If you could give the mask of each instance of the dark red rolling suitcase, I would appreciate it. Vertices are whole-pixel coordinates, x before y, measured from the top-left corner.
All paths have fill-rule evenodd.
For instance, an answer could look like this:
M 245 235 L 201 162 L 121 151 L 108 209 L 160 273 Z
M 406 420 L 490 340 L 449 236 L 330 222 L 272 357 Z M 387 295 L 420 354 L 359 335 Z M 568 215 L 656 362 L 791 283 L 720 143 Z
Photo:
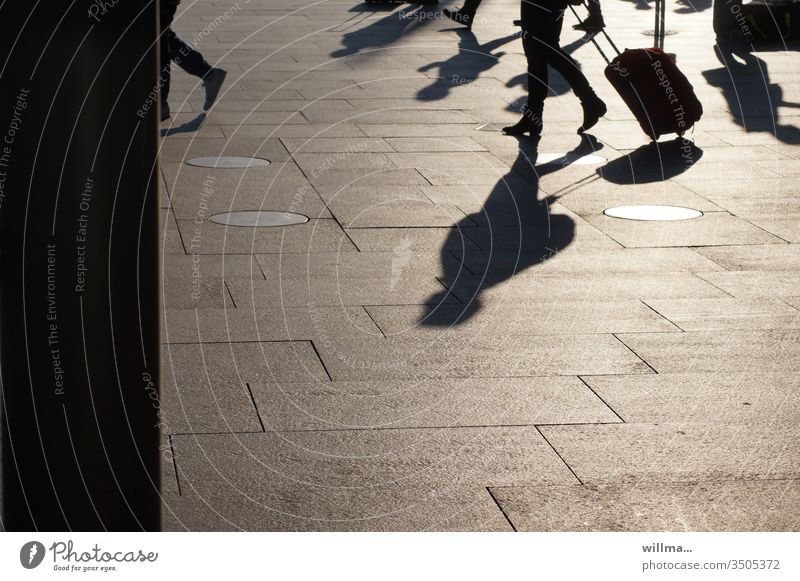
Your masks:
M 618 92 L 637 120 L 645 134 L 655 140 L 662 135 L 672 133 L 682 135 L 692 127 L 701 117 L 703 110 L 691 84 L 669 55 L 659 48 L 626 49 L 621 53 L 608 35 L 602 31 L 617 55 L 611 62 L 596 42 L 592 40 L 600 53 L 608 64 L 605 70 L 605 76 Z
M 609 63 L 605 70 L 605 76 L 618 92 L 636 118 L 645 134 L 655 140 L 661 135 L 671 133 L 682 135 L 692 127 L 701 117 L 703 111 L 702 106 L 686 76 L 680 71 L 671 57 L 658 48 L 647 48 L 643 49 L 626 49 Z

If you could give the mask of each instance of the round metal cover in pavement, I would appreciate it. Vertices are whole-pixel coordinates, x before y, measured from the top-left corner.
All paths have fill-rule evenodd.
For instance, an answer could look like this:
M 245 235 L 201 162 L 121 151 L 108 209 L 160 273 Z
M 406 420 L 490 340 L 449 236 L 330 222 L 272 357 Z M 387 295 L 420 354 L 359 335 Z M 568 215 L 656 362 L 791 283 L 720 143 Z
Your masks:
M 603 157 L 596 155 L 580 155 L 568 153 L 541 153 L 536 156 L 536 165 L 589 165 L 605 163 L 607 160 Z
M 672 206 L 658 205 L 630 205 L 614 207 L 605 210 L 604 214 L 611 217 L 630 220 L 647 221 L 674 221 L 694 219 L 703 215 L 701 211 L 689 208 Z
M 238 157 L 210 156 L 204 157 L 193 158 L 186 161 L 187 164 L 192 166 L 214 168 L 238 168 L 261 167 L 271 164 L 268 160 L 260 158 L 244 157 Z
M 211 216 L 210 220 L 218 224 L 232 226 L 255 227 L 277 227 L 301 224 L 308 222 L 309 218 L 304 215 L 290 212 L 268 211 L 235 211 L 237 212 L 223 213 Z

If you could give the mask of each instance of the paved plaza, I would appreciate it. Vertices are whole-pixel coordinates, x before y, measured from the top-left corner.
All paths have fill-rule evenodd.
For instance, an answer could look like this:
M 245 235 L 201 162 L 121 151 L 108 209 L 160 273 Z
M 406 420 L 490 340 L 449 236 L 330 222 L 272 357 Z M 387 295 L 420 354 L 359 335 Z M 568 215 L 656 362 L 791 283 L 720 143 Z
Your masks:
M 800 57 L 781 49 L 715 51 L 709 0 L 667 2 L 666 51 L 674 53 L 705 107 L 703 117 L 685 141 L 668 136 L 653 145 L 603 75 L 604 60 L 571 25 L 577 21 L 568 10 L 562 39 L 610 110 L 585 138 L 575 134 L 582 118 L 579 102 L 553 72 L 538 155 L 526 139 L 504 136 L 499 129 L 518 121 L 526 93 L 525 61 L 518 30 L 519 0 L 484 0 L 472 31 L 440 18 L 440 9 L 459 5 L 370 4 L 347 0 L 183 0 L 173 29 L 228 74 L 217 106 L 203 118 L 201 85 L 180 70 L 172 75 L 172 122 L 162 124 L 163 292 L 164 530 L 455 530 L 460 531 L 799 530 L 800 515 Z M 654 9 L 646 0 L 602 0 L 606 24 L 620 47 L 651 47 Z M 685 221 L 634 221 L 604 216 L 604 209 L 624 205 L 671 205 L 700 210 L 703 216 Z M 308 222 L 282 227 L 225 226 L 209 219 L 220 213 L 255 210 L 300 213 Z M 187 160 L 217 155 L 263 158 L 271 164 L 243 169 L 195 167 Z

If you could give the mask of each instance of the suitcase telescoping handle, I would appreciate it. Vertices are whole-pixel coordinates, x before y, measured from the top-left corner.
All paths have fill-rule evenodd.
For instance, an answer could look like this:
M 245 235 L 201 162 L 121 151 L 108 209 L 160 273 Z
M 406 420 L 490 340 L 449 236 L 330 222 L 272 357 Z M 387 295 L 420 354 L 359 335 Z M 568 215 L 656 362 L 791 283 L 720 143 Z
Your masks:
M 621 52 L 604 28 L 600 31 L 605 37 L 618 57 L 621 53 Z M 592 35 L 590 39 L 593 44 L 607 64 L 611 64 L 610 60 L 603 50 Z M 579 22 L 581 20 L 574 6 L 570 3 L 567 4 Z M 587 1 L 583 0 L 583 5 L 588 9 Z

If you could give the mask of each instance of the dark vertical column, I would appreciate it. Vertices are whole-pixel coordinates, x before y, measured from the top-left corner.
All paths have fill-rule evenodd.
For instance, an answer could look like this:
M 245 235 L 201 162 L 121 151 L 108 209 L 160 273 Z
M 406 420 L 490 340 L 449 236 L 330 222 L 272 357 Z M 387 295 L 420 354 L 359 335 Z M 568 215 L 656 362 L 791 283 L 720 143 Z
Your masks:
M 157 6 L 155 2 L 81 0 L 42 2 L 5 2 L 0 9 L 0 99 L 0 369 L 3 410 L 3 526 L 8 530 L 157 530 L 159 526 L 159 366 L 157 120 Z
M 664 49 L 664 42 L 666 33 L 665 24 L 665 14 L 666 10 L 665 5 L 666 0 L 656 0 L 655 5 L 654 45 L 655 48 Z

